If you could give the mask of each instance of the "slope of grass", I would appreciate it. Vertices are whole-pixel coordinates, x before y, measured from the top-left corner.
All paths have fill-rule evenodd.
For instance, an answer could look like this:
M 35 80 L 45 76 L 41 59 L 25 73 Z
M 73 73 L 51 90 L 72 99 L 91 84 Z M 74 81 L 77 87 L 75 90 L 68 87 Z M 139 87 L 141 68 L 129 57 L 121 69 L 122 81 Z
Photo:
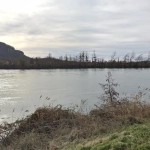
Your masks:
M 129 127 L 126 130 L 118 132 L 114 132 L 114 133 L 109 135 L 109 136 L 99 138 L 99 142 L 97 139 L 95 142 L 95 144 L 93 140 L 93 144 L 91 141 L 89 144 L 84 144 L 89 146 L 84 146 L 81 148 L 75 148 L 78 150 L 150 150 L 150 123 L 145 123 L 143 124 L 136 124 Z

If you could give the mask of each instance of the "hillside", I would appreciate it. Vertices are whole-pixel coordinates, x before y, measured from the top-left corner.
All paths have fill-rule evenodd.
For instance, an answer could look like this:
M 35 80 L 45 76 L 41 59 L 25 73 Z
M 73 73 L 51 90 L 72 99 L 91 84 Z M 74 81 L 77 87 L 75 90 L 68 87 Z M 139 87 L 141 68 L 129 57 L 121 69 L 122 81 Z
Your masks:
M 26 59 L 30 58 L 26 56 L 25 56 L 23 52 L 19 50 L 15 50 L 15 48 L 2 42 L 0 42 L 0 60 L 17 60 L 21 58 Z

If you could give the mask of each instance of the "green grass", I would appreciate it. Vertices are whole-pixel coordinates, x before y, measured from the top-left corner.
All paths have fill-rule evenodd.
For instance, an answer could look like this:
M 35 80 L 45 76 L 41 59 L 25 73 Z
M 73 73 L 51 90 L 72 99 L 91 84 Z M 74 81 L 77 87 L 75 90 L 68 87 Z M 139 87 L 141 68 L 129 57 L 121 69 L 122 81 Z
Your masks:
M 97 143 L 88 147 L 88 150 L 150 150 L 150 123 L 145 123 L 141 124 L 136 124 L 129 127 L 126 130 L 113 133 L 108 136 L 107 140 L 103 141 L 101 144 Z M 86 147 L 82 148 L 80 150 L 84 149 L 86 150 Z

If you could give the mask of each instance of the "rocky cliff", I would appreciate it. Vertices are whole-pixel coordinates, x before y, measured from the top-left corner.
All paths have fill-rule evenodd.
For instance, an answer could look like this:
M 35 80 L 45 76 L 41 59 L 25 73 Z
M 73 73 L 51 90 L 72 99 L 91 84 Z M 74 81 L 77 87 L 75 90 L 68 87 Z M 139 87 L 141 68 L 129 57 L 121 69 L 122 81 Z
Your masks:
M 17 60 L 21 58 L 28 59 L 28 57 L 24 55 L 24 53 L 23 52 L 19 50 L 15 50 L 15 48 L 2 42 L 0 42 L 0 60 Z

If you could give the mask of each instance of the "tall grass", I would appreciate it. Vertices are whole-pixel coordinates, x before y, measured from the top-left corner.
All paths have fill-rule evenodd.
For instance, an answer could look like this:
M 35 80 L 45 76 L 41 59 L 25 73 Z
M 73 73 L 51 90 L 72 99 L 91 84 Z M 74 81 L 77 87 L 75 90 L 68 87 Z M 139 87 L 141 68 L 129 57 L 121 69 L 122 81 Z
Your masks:
M 95 109 L 91 110 L 88 114 L 84 114 L 83 109 L 85 103 L 83 100 L 80 108 L 76 107 L 70 108 L 63 108 L 62 104 L 54 107 L 48 106 L 37 108 L 35 112 L 29 116 L 24 119 L 17 121 L 11 124 L 5 124 L 2 128 L 6 131 L 10 131 L 6 137 L 1 140 L 0 145 L 1 149 L 7 149 L 34 150 L 43 150 L 52 149 L 50 150 L 59 149 L 64 149 L 70 145 L 76 145 L 79 141 L 83 141 L 92 137 L 99 136 L 108 133 L 113 130 L 123 127 L 135 124 L 144 122 L 149 121 L 150 117 L 150 104 L 142 101 L 142 96 L 146 94 L 140 91 L 134 96 L 131 98 L 127 97 L 119 98 L 119 93 L 114 88 L 118 85 L 114 81 L 110 72 L 109 72 L 106 80 L 106 84 L 100 84 L 104 92 L 100 99 L 105 103 L 102 105 L 95 105 Z M 149 89 L 148 88 L 143 91 L 148 93 Z

